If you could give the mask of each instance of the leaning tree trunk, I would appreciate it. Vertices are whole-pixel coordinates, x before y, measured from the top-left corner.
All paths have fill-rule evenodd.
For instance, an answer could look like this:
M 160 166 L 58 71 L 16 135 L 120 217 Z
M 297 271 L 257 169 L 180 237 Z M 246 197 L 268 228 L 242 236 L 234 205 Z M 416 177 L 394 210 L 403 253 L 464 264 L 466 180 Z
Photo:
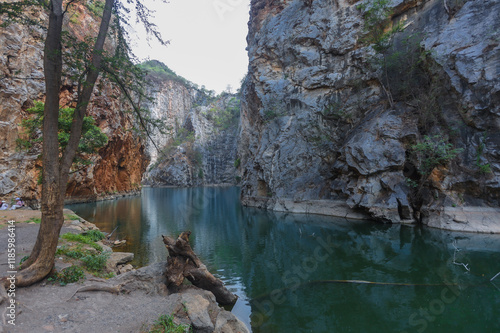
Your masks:
M 166 236 L 162 236 L 165 245 L 169 253 L 169 257 L 167 260 L 167 269 L 166 273 L 167 281 L 167 287 L 177 287 L 181 285 L 186 277 L 193 285 L 212 292 L 215 296 L 218 303 L 224 305 L 235 304 L 237 297 L 226 288 L 221 280 L 213 276 L 193 251 L 189 243 L 189 237 L 192 232 L 188 231 L 180 234 L 176 240 Z
M 72 124 L 70 137 L 61 158 L 60 155 L 58 137 L 59 100 L 62 72 L 62 26 L 64 14 L 62 0 L 51 0 L 50 7 L 49 24 L 44 51 L 44 69 L 46 88 L 46 97 L 44 113 L 43 134 L 43 169 L 41 206 L 42 220 L 35 245 L 27 261 L 20 266 L 21 270 L 16 277 L 16 283 L 18 287 L 28 286 L 46 277 L 52 270 L 60 232 L 64 221 L 63 213 L 65 193 L 70 170 L 81 136 L 84 116 L 100 71 L 105 40 L 110 22 L 114 0 L 106 0 L 98 36 L 97 36 L 93 51 L 92 63 L 88 67 L 82 90 L 78 92 L 78 99 Z
M 59 96 L 61 81 L 62 65 L 61 42 L 62 27 L 64 14 L 62 7 L 62 0 L 52 0 L 50 6 L 49 24 L 44 49 L 44 69 L 46 89 L 43 129 L 44 134 L 43 149 L 42 197 L 41 202 L 42 221 L 35 245 L 29 258 L 21 267 L 22 271 L 16 276 L 16 284 L 20 287 L 32 284 L 48 275 L 52 269 L 60 230 L 63 222 L 63 215 L 62 210 L 63 206 L 60 187 L 59 151 L 58 134 Z

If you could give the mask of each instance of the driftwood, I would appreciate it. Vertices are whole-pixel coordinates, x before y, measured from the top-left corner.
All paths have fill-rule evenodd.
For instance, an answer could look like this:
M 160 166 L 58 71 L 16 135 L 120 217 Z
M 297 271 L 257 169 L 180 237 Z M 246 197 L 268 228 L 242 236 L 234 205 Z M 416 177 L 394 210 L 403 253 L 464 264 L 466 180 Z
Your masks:
M 91 285 L 82 287 L 76 290 L 72 295 L 67 301 L 70 301 L 77 293 L 82 292 L 106 292 L 116 294 L 118 295 L 121 290 L 122 286 L 121 284 L 119 285 L 115 285 L 111 286 L 107 285 Z
M 169 257 L 167 260 L 167 268 L 166 275 L 168 288 L 175 288 L 180 286 L 186 277 L 193 285 L 212 292 L 215 296 L 218 303 L 222 305 L 234 304 L 238 297 L 232 293 L 226 288 L 221 280 L 215 277 L 208 271 L 206 267 L 196 255 L 189 244 L 189 237 L 192 232 L 188 231 L 180 234 L 176 240 L 167 236 L 162 236 L 165 245 L 169 253 Z

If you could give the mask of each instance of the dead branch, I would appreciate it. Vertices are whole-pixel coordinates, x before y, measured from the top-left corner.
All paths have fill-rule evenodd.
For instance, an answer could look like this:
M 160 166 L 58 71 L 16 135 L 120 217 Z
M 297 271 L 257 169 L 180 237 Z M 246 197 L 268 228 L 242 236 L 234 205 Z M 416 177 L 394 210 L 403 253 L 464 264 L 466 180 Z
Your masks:
M 76 290 L 67 301 L 70 301 L 77 293 L 82 292 L 107 292 L 115 294 L 119 294 L 121 290 L 122 286 L 122 284 L 112 286 L 104 285 L 91 285 L 82 287 Z
M 447 0 L 444 0 L 444 5 L 445 11 L 446 11 L 449 16 L 450 14 L 450 10 L 447 4 Z
M 190 230 L 180 234 L 176 240 L 167 236 L 162 236 L 165 245 L 169 253 L 169 257 L 167 260 L 167 269 L 166 273 L 167 283 L 167 287 L 171 288 L 175 288 L 181 285 L 186 277 L 194 286 L 210 291 L 215 295 L 217 302 L 223 305 L 232 304 L 236 301 L 237 296 L 230 292 L 224 285 L 222 281 L 211 274 L 206 267 L 193 251 L 189 242 Z

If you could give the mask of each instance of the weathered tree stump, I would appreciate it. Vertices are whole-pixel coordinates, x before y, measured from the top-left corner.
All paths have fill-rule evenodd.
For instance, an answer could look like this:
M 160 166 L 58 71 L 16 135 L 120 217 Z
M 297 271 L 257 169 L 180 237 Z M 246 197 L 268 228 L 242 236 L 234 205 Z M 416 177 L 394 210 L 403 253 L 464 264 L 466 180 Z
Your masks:
M 180 234 L 176 240 L 167 236 L 162 235 L 163 241 L 169 253 L 169 257 L 167 260 L 167 268 L 166 275 L 168 288 L 179 287 L 186 278 L 195 286 L 212 292 L 215 296 L 218 303 L 222 305 L 234 304 L 238 297 L 232 293 L 226 288 L 221 280 L 215 277 L 208 271 L 206 267 L 197 256 L 192 249 L 189 242 L 190 230 Z

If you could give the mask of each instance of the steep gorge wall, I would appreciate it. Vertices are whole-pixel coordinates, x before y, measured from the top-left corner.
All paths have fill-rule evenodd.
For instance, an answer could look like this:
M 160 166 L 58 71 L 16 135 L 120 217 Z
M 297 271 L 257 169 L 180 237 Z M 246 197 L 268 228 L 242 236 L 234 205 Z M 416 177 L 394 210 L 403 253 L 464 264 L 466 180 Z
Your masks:
M 404 41 L 418 36 L 416 52 L 426 56 L 425 67 L 415 83 L 405 91 L 403 78 L 411 69 L 403 66 L 392 77 L 381 80 L 381 71 L 372 65 L 382 57 L 366 42 L 365 22 L 359 5 L 370 1 L 340 0 L 252 0 L 248 35 L 249 75 L 245 85 L 242 108 L 239 152 L 242 164 L 242 200 L 243 204 L 281 211 L 306 212 L 349 217 L 368 218 L 395 223 L 422 223 L 445 229 L 472 231 L 500 232 L 500 97 L 500 0 L 483 1 L 475 0 L 454 2 L 452 6 L 445 7 L 443 1 L 433 0 L 423 1 L 393 0 L 391 20 L 405 27 L 404 32 L 395 35 L 395 45 L 403 49 Z M 415 143 L 424 142 L 426 135 L 437 141 L 441 140 L 459 150 L 458 156 L 422 175 L 422 158 L 415 157 Z M 420 92 L 419 83 L 427 87 Z M 391 104 L 388 92 L 394 100 Z
M 153 139 L 160 148 L 160 153 L 150 144 L 150 149 L 155 151 L 154 156 L 148 169 L 143 178 L 143 184 L 151 186 L 166 186 L 185 187 L 209 185 L 236 184 L 236 171 L 235 162 L 237 158 L 239 99 L 230 94 L 214 98 L 206 96 L 203 92 L 190 88 L 189 98 L 185 99 L 186 103 L 177 103 L 179 94 L 169 95 L 165 94 L 157 95 L 162 97 L 154 100 L 170 105 L 178 105 L 172 109 L 157 103 L 153 108 L 156 119 L 164 119 L 170 126 L 172 130 L 167 135 L 155 134 Z M 226 109 L 231 107 L 232 112 Z
M 39 199 L 40 191 L 37 181 L 41 166 L 39 147 L 26 152 L 18 150 L 16 142 L 23 130 L 20 126 L 21 121 L 30 116 L 26 111 L 36 101 L 43 101 L 45 92 L 43 68 L 43 42 L 44 32 L 40 29 L 16 25 L 11 25 L 0 30 L 0 147 L 1 151 L 0 162 L 0 197 L 9 201 L 17 196 L 22 196 L 25 200 L 35 202 Z M 108 137 L 108 144 L 100 150 L 98 155 L 93 158 L 92 165 L 71 175 L 67 193 L 70 201 L 83 201 L 94 200 L 111 194 L 139 190 L 142 175 L 148 163 L 148 158 L 143 141 L 129 130 L 133 127 L 133 118 L 121 112 L 131 108 L 121 99 L 119 89 L 106 81 L 99 81 L 87 113 L 96 119 L 96 123 Z M 87 31 L 95 31 L 99 25 L 83 4 L 76 4 L 72 13 L 66 17 L 65 27 L 78 34 Z M 74 106 L 76 83 L 65 80 L 61 92 L 61 102 L 63 107 Z M 112 47 L 113 41 L 108 41 L 108 47 Z

